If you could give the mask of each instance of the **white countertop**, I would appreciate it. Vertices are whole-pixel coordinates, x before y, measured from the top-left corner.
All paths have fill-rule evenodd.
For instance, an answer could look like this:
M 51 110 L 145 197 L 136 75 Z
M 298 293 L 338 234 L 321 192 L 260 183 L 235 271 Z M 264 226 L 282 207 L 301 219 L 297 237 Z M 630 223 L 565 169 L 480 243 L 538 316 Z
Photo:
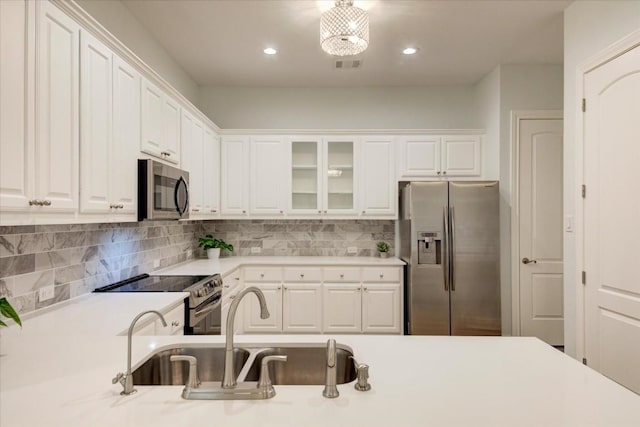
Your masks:
M 640 397 L 534 338 L 383 336 L 330 336 L 351 347 L 358 361 L 370 365 L 371 392 L 357 392 L 351 384 L 339 385 L 340 397 L 335 400 L 322 398 L 322 386 L 275 386 L 277 394 L 273 399 L 262 401 L 187 401 L 180 398 L 181 386 L 137 386 L 138 393 L 120 397 L 121 385 L 111 385 L 111 378 L 126 367 L 126 337 L 115 335 L 126 328 L 135 314 L 146 309 L 166 309 L 180 302 L 184 294 L 90 294 L 26 319 L 22 330 L 11 326 L 0 334 L 0 426 L 137 426 L 192 426 L 209 425 L 232 426 L 548 426 L 640 426 Z M 133 337 L 133 362 L 138 365 L 154 350 L 174 343 L 224 343 L 222 336 Z M 236 343 L 301 342 L 325 343 L 329 336 L 255 336 L 236 336 Z
M 217 259 L 199 259 L 187 261 L 161 270 L 156 271 L 152 274 L 161 275 L 209 275 L 218 273 L 224 276 L 239 267 L 253 265 L 281 265 L 304 266 L 339 265 L 344 266 L 402 266 L 406 264 L 398 258 L 354 257 L 331 257 L 309 256 L 291 256 L 287 257 L 273 256 L 266 256 L 262 257 L 254 256 L 247 257 L 225 257 Z

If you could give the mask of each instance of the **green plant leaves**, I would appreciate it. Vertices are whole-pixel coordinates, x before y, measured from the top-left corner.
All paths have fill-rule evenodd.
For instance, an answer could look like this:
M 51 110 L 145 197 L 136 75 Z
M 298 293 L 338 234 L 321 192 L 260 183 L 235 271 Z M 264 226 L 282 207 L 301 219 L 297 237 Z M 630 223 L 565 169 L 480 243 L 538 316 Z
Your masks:
M 233 245 L 226 243 L 224 240 L 220 239 L 213 238 L 212 235 L 205 235 L 207 236 L 198 238 L 198 246 L 203 248 L 205 250 L 215 248 L 219 248 L 227 250 L 232 253 L 234 249 Z
M 20 318 L 17 312 L 13 308 L 5 296 L 0 299 L 0 314 L 6 318 L 10 318 L 15 321 L 18 325 L 22 326 Z M 0 320 L 0 326 L 7 327 L 6 323 Z

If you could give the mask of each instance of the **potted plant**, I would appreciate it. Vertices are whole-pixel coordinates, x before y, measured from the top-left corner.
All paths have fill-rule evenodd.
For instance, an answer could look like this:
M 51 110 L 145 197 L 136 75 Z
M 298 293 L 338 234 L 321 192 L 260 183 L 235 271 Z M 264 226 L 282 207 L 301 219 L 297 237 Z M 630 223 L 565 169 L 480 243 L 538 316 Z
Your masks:
M 199 247 L 202 247 L 206 251 L 208 259 L 215 259 L 219 258 L 220 250 L 223 249 L 233 252 L 234 248 L 233 245 L 226 243 L 224 240 L 215 238 L 211 235 L 206 235 L 205 237 L 201 237 L 198 239 Z
M 387 258 L 390 247 L 389 246 L 386 242 L 382 241 L 379 241 L 376 246 L 378 251 L 381 258 Z
M 7 297 L 0 297 L 0 313 L 3 317 L 12 319 L 16 323 L 22 327 L 22 324 L 19 316 L 6 298 Z M 0 327 L 5 327 L 8 325 L 4 321 L 0 319 Z

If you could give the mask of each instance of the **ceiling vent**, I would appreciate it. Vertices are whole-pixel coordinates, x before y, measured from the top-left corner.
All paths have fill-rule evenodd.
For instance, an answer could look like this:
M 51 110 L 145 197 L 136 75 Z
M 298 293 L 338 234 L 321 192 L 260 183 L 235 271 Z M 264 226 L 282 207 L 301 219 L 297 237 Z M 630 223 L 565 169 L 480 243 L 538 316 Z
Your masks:
M 360 68 L 362 63 L 363 62 L 359 59 L 354 59 L 356 60 L 336 60 L 335 63 L 335 68 L 338 69 L 353 69 Z

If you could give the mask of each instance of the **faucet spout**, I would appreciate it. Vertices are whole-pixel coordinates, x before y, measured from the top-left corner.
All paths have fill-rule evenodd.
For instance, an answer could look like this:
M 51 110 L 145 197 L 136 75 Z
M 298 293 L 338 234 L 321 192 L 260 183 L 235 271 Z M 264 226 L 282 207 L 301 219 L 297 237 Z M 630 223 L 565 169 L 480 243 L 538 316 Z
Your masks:
M 263 320 L 270 317 L 265 297 L 263 293 L 259 288 L 253 286 L 247 288 L 242 291 L 233 299 L 228 312 L 226 323 L 226 335 L 225 360 L 223 378 L 221 387 L 227 389 L 236 387 L 237 383 L 234 373 L 235 371 L 234 366 L 235 362 L 234 349 L 234 338 L 233 338 L 235 318 L 238 306 L 243 297 L 250 293 L 254 293 L 258 298 L 260 306 L 260 316 Z
M 336 398 L 339 396 L 339 392 L 337 388 L 337 384 L 336 343 L 335 339 L 329 339 L 327 342 L 326 366 L 325 381 L 325 387 L 323 391 L 323 396 L 327 398 Z
M 145 315 L 151 313 L 157 315 L 160 319 L 164 327 L 168 326 L 165 319 L 161 313 L 155 310 L 149 310 L 139 313 L 133 320 L 130 325 L 128 332 L 127 368 L 126 374 L 119 373 L 112 381 L 113 384 L 120 382 L 124 389 L 121 393 L 123 395 L 128 395 L 133 393 L 137 390 L 134 389 L 133 380 L 131 369 L 132 349 L 132 336 L 135 325 L 140 318 Z

